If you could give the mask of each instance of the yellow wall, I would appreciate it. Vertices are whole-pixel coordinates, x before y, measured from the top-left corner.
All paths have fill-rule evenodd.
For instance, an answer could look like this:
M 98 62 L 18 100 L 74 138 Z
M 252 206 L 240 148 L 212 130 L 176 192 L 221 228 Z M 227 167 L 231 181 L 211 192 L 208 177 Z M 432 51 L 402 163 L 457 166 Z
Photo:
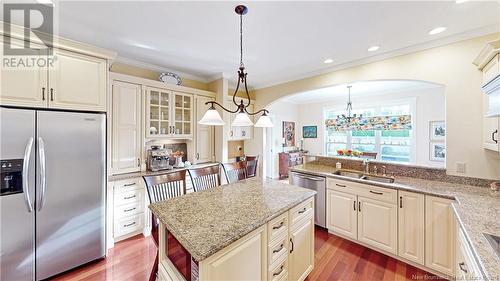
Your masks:
M 260 89 L 255 91 L 257 108 L 262 108 L 290 94 L 351 82 L 365 80 L 406 79 L 428 81 L 444 85 L 446 101 L 447 143 L 447 159 L 446 164 L 448 174 L 457 175 L 465 175 L 456 173 L 456 162 L 466 162 L 466 176 L 494 179 L 500 179 L 500 158 L 499 154 L 482 148 L 483 99 L 484 95 L 481 91 L 481 72 L 471 63 L 487 42 L 497 39 L 500 34 L 494 34 L 485 36 L 405 55 L 312 77 Z
M 110 71 L 113 72 L 139 77 L 147 79 L 155 80 L 159 81 L 160 72 L 158 71 L 145 69 L 121 63 L 116 62 L 112 64 Z M 181 77 L 182 79 L 182 86 L 204 90 L 208 90 L 208 83 L 204 83 L 202 82 Z

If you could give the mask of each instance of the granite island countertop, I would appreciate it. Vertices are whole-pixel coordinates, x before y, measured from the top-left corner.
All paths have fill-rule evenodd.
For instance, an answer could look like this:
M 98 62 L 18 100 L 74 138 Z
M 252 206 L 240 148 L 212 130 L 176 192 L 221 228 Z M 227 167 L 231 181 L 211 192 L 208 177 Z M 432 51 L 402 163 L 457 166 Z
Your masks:
M 500 191 L 493 192 L 490 188 L 457 184 L 416 178 L 404 177 L 395 177 L 395 183 L 382 183 L 340 176 L 332 174 L 338 169 L 331 166 L 306 163 L 305 165 L 291 167 L 290 171 L 306 173 L 308 174 L 333 178 L 374 185 L 387 188 L 410 191 L 435 196 L 456 200 L 452 205 L 457 216 L 459 223 L 464 231 L 468 241 L 472 247 L 475 257 L 479 264 L 486 278 L 490 280 L 500 280 L 500 258 L 494 253 L 493 249 L 483 235 L 485 233 L 500 236 Z
M 311 190 L 291 185 L 274 180 L 266 180 L 259 178 L 252 178 L 206 190 L 189 194 L 153 204 L 149 207 L 152 211 L 173 235 L 192 256 L 197 261 L 201 261 L 221 250 L 242 237 L 309 198 L 314 196 L 316 192 Z

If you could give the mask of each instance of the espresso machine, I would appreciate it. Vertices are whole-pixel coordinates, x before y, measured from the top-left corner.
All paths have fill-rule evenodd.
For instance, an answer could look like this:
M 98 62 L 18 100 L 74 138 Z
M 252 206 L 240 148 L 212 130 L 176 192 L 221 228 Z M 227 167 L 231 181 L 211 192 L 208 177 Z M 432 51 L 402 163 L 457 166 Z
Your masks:
M 162 170 L 166 170 L 173 169 L 172 165 L 170 165 L 170 155 L 172 151 L 170 149 L 162 148 L 160 147 L 162 146 L 152 146 L 151 148 L 147 150 L 147 169 L 154 172 Z

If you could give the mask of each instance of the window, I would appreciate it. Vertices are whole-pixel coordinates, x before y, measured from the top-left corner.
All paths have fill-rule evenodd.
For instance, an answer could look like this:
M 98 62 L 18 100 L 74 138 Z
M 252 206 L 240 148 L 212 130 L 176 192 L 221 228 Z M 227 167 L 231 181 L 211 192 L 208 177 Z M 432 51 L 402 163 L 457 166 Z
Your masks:
M 409 163 L 413 162 L 412 151 L 413 135 L 411 130 L 379 130 L 357 131 L 336 131 L 332 128 L 327 128 L 325 144 L 325 154 L 329 156 L 333 156 L 337 155 L 337 150 L 342 149 L 350 149 L 365 152 L 377 152 L 377 160 L 396 162 L 404 162 Z M 411 114 L 413 105 L 409 102 L 392 105 L 375 106 L 363 109 L 353 110 L 353 113 L 360 114 L 364 116 L 383 116 Z M 332 119 L 346 112 L 342 110 L 325 110 L 325 119 Z

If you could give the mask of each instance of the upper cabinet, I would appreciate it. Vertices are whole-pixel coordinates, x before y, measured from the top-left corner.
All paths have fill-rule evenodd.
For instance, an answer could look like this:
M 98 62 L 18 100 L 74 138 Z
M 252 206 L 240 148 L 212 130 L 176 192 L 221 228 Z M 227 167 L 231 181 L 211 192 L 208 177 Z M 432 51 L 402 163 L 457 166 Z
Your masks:
M 49 96 L 49 107 L 54 108 L 76 110 L 106 111 L 107 66 L 106 60 L 61 50 L 55 51 L 56 60 L 53 67 L 49 68 L 49 83 L 47 87 Z
M 239 127 L 235 127 L 231 126 L 229 132 L 228 140 L 233 141 L 238 140 L 242 140 L 253 139 L 253 126 Z M 237 113 L 232 113 L 230 114 L 229 115 L 229 120 L 228 124 L 231 125 L 234 120 Z M 237 107 L 231 100 L 230 107 L 229 105 L 230 110 L 234 111 L 238 108 Z M 255 106 L 251 103 L 248 108 L 248 111 L 253 112 Z M 255 121 L 253 116 L 249 116 L 253 123 Z
M 31 46 L 40 47 L 38 54 L 45 64 L 38 63 L 33 67 L 2 67 L 1 72 L 2 83 L 0 94 L 0 104 L 14 106 L 92 111 L 102 112 L 106 111 L 107 73 L 107 58 L 103 58 L 84 54 L 85 53 L 92 53 L 82 49 L 81 51 L 74 46 L 70 46 L 73 51 L 68 51 L 61 48 L 53 48 L 53 54 L 48 56 L 46 48 L 31 42 Z M 25 42 L 11 37 L 11 45 L 23 46 Z
M 141 106 L 142 104 L 141 85 L 114 80 L 112 83 L 112 132 L 111 136 L 112 142 L 112 160 L 111 162 L 112 172 L 116 174 L 121 173 L 140 171 L 141 165 L 141 148 L 142 150 L 141 135 L 142 113 Z
M 146 87 L 146 137 L 151 138 L 161 137 L 170 138 L 176 138 L 191 139 L 193 135 L 193 95 L 191 94 L 151 87 Z
M 205 105 L 206 102 L 215 100 L 214 98 L 202 96 L 195 97 L 196 103 L 196 117 L 195 122 L 196 129 L 195 133 L 194 156 L 194 163 L 204 163 L 213 161 L 214 157 L 214 130 L 213 126 L 198 124 L 198 121 L 202 119 L 203 116 L 207 109 L 207 105 Z
M 473 62 L 483 74 L 482 85 L 482 90 L 486 95 L 486 99 L 484 103 L 483 136 L 483 148 L 495 151 L 500 152 L 499 134 L 500 124 L 500 39 L 489 43 L 482 49 L 480 53 Z

